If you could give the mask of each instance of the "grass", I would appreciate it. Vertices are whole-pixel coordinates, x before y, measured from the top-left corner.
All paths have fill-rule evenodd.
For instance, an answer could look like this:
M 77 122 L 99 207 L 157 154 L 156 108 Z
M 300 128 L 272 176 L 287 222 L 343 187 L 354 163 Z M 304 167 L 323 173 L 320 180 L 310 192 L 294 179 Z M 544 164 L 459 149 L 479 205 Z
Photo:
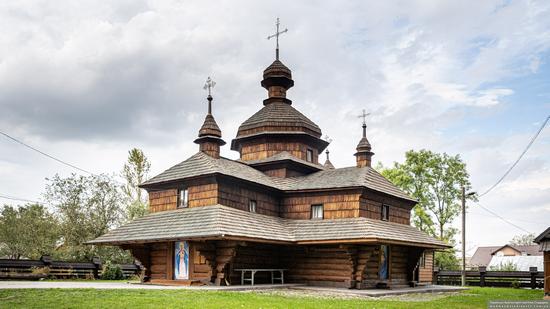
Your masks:
M 503 288 L 475 288 L 452 295 L 426 301 L 420 301 L 417 294 L 414 301 L 407 301 L 403 298 L 383 299 L 348 299 L 305 297 L 288 296 L 272 293 L 204 291 L 174 290 L 107 290 L 85 289 L 34 289 L 18 290 L 14 289 L 0 290 L 0 308 L 152 308 L 447 308 L 486 308 L 489 300 L 541 300 L 543 296 L 542 290 L 530 290 Z

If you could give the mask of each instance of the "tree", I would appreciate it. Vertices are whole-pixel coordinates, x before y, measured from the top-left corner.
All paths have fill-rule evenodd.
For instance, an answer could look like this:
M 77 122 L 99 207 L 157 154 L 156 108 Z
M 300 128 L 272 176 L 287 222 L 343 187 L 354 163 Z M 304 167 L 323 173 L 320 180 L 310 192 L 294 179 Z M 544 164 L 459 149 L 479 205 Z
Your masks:
M 534 241 L 536 237 L 536 235 L 532 233 L 529 234 L 517 235 L 513 237 L 511 241 L 508 243 L 511 245 L 533 245 L 535 244 Z
M 461 204 L 462 186 L 469 190 L 471 186 L 465 164 L 458 155 L 452 156 L 445 153 L 441 154 L 426 150 L 415 151 L 411 150 L 406 153 L 404 164 L 395 162 L 391 168 L 385 168 L 379 164 L 378 168 L 384 176 L 417 200 L 418 204 L 414 207 L 412 221 L 415 226 L 435 237 L 454 245 L 454 237 L 458 230 L 450 226 L 453 220 L 460 214 Z M 446 251 L 436 254 L 436 263 L 446 264 L 453 259 L 457 261 L 454 253 Z M 475 200 L 475 196 L 466 197 Z M 438 261 L 438 256 L 443 258 Z
M 105 260 L 120 262 L 131 261 L 130 255 L 116 247 L 95 246 L 85 245 L 86 242 L 102 235 L 121 224 L 125 216 L 124 207 L 124 196 L 119 187 L 111 177 L 106 175 L 78 176 L 73 174 L 65 179 L 56 174 L 47 184 L 45 197 L 48 202 L 56 207 L 60 223 L 62 244 L 56 253 L 59 258 L 67 260 L 79 261 L 88 260 L 94 256 L 98 256 Z
M 133 148 L 128 153 L 128 161 L 124 165 L 122 172 L 122 176 L 126 180 L 126 184 L 123 189 L 129 202 L 127 208 L 128 219 L 131 220 L 144 215 L 147 213 L 148 207 L 147 197 L 143 194 L 143 190 L 138 185 L 145 181 L 150 168 L 150 163 L 141 149 Z
M 3 245 L 0 248 L 0 255 L 6 255 L 10 258 L 15 259 L 19 259 L 22 257 L 36 259 L 43 255 L 48 255 L 53 253 L 58 242 L 59 238 L 59 224 L 55 217 L 44 206 L 37 204 L 28 204 L 24 206 L 14 207 L 6 205 L 2 208 L 0 215 L 0 241 Z

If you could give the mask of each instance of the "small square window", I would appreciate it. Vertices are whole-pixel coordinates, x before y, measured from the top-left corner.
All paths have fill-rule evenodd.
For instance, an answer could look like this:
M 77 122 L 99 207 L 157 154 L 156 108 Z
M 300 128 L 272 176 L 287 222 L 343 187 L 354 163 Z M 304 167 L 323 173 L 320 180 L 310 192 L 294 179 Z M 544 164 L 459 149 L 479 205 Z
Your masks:
M 257 205 L 257 201 L 255 200 L 249 200 L 249 212 L 251 212 L 255 213 L 256 211 Z
M 387 205 L 382 205 L 381 212 L 381 218 L 382 220 L 387 221 L 389 220 L 389 206 Z
M 179 190 L 179 201 L 178 206 L 179 208 L 183 208 L 188 207 L 189 197 L 187 188 L 185 188 Z
M 309 149 L 307 149 L 306 152 L 306 161 L 311 162 L 313 162 L 313 150 Z
M 324 217 L 323 205 L 321 204 L 319 205 L 312 205 L 311 208 L 311 219 L 323 219 Z

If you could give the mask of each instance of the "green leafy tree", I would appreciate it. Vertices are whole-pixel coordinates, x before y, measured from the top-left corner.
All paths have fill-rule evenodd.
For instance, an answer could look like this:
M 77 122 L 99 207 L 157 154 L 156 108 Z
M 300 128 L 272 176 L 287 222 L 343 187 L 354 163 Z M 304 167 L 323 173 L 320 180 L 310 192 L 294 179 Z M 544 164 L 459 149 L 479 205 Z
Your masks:
M 122 173 L 123 178 L 126 180 L 126 184 L 123 189 L 124 192 L 128 200 L 127 213 L 128 219 L 131 220 L 146 214 L 148 210 L 148 204 L 147 197 L 143 189 L 139 188 L 139 184 L 145 181 L 150 168 L 150 163 L 141 149 L 133 148 L 128 153 L 128 159 L 123 168 Z
M 418 204 L 414 208 L 412 220 L 413 224 L 420 229 L 442 240 L 454 245 L 454 237 L 457 233 L 457 229 L 451 227 L 452 221 L 460 214 L 461 204 L 462 186 L 469 190 L 471 186 L 468 173 L 465 164 L 458 155 L 452 156 L 445 153 L 441 154 L 426 150 L 415 151 L 411 150 L 406 153 L 404 164 L 395 162 L 391 168 L 378 167 L 384 176 L 410 195 L 418 200 Z M 436 263 L 439 267 L 448 266 L 450 262 L 459 264 L 452 250 L 436 253 Z M 471 196 L 467 199 L 475 199 L 475 196 Z
M 56 252 L 58 258 L 66 260 L 79 261 L 89 260 L 94 256 L 99 256 L 105 261 L 126 262 L 132 260 L 129 254 L 116 247 L 86 245 L 86 242 L 102 235 L 121 224 L 125 216 L 124 207 L 124 195 L 112 177 L 106 175 L 78 176 L 74 174 L 69 177 L 63 178 L 57 175 L 50 179 L 46 187 L 45 199 L 56 208 L 60 223 L 62 244 Z
M 534 241 L 536 237 L 536 235 L 532 233 L 529 234 L 515 235 L 509 243 L 509 244 L 514 245 L 535 245 Z
M 38 259 L 41 255 L 49 255 L 53 253 L 59 240 L 59 225 L 57 219 L 44 206 L 36 204 L 28 204 L 24 206 L 14 207 L 5 205 L 0 213 L 0 242 L 2 245 L 0 248 L 0 255 L 6 255 L 10 258 L 15 259 L 19 259 L 23 257 L 34 259 Z

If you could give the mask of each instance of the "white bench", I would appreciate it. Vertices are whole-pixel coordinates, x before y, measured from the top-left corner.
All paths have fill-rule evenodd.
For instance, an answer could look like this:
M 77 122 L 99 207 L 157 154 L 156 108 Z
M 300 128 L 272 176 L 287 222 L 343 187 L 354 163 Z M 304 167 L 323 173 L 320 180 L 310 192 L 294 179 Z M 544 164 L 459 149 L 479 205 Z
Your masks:
M 286 269 L 235 269 L 235 271 L 240 271 L 241 273 L 241 285 L 244 285 L 245 281 L 246 281 L 250 282 L 253 287 L 254 283 L 254 278 L 256 273 L 259 272 L 270 272 L 271 274 L 271 283 L 274 284 L 276 279 L 277 280 L 282 284 L 284 284 L 284 271 L 288 270 Z M 250 278 L 245 278 L 247 272 L 250 272 Z M 277 277 L 274 276 L 277 271 L 280 275 L 281 276 Z

